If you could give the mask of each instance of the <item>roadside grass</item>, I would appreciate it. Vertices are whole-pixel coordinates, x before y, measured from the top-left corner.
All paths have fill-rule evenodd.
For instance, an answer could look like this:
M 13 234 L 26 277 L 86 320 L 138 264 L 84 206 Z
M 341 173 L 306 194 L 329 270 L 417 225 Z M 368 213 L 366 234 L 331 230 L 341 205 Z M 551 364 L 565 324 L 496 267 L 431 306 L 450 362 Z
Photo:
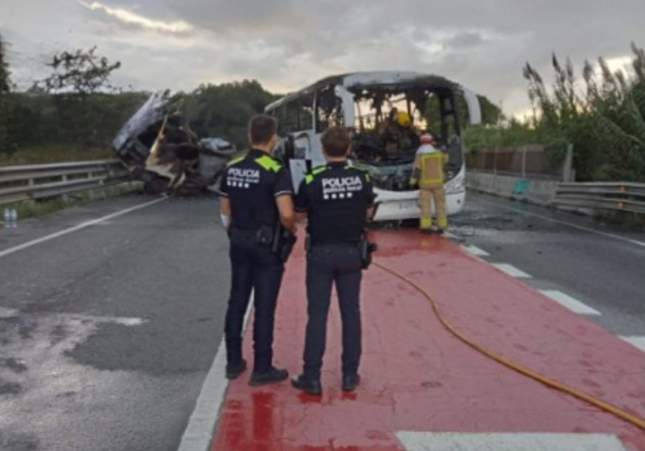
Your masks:
M 116 158 L 111 148 L 91 148 L 68 145 L 53 144 L 51 145 L 43 145 L 24 147 L 12 152 L 4 152 L 0 151 L 0 166 L 40 164 L 56 163 L 72 161 L 84 161 L 110 159 Z

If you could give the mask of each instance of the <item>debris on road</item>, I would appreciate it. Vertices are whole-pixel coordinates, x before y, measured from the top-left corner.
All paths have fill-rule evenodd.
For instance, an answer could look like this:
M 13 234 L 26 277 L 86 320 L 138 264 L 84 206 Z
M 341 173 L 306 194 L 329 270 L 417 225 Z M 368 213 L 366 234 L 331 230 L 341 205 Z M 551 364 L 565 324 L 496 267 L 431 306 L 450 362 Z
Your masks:
M 144 182 L 145 192 L 153 194 L 169 192 L 185 195 L 197 194 L 217 184 L 227 162 L 237 153 L 237 149 L 224 139 L 211 137 L 200 139 L 190 128 L 181 112 L 180 102 L 167 91 L 152 94 L 149 98 L 121 129 L 113 141 L 113 147 L 117 155 L 126 165 L 134 177 Z

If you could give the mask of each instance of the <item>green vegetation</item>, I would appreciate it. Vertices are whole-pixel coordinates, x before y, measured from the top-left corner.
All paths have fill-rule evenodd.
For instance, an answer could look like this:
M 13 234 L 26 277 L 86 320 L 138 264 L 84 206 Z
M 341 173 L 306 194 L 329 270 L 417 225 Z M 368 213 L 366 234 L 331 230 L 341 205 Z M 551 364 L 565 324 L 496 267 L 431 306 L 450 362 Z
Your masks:
M 602 180 L 645 181 L 645 51 L 632 44 L 632 59 L 633 76 L 627 77 L 622 71 L 612 72 L 603 58 L 599 58 L 596 66 L 586 61 L 582 73 L 583 89 L 579 89 L 571 60 L 562 65 L 554 54 L 552 63 L 556 79 L 548 91 L 540 74 L 528 63 L 524 69 L 524 76 L 528 82 L 528 93 L 533 107 L 534 115 L 530 121 L 523 123 L 513 120 L 490 126 L 470 127 L 465 133 L 465 143 L 470 149 L 505 147 L 534 143 L 546 145 L 555 150 L 552 159 L 564 158 L 565 143 L 572 143 L 574 147 L 574 167 L 579 181 Z
M 26 146 L 21 147 L 19 152 L 0 152 L 0 166 L 13 165 L 39 164 L 56 163 L 70 161 L 97 160 L 110 159 L 115 158 L 113 151 L 108 147 L 102 147 L 92 148 L 59 144 L 40 144 L 42 145 Z
M 0 148 L 6 147 L 8 144 L 8 132 L 6 124 L 8 117 L 8 108 L 6 100 L 11 85 L 9 68 L 6 59 L 6 48 L 1 34 L 0 36 Z
M 257 80 L 245 80 L 241 82 L 226 83 L 218 85 L 203 85 L 189 94 L 183 94 L 185 114 L 190 126 L 200 137 L 221 137 L 230 141 L 240 148 L 247 146 L 247 124 L 250 118 L 255 114 L 261 113 L 266 105 L 280 97 L 265 90 Z
M 112 140 L 121 127 L 147 99 L 150 93 L 136 92 L 124 92 L 110 84 L 110 75 L 121 66 L 119 62 L 111 62 L 96 53 L 96 48 L 86 50 L 64 51 L 54 55 L 48 65 L 52 71 L 50 77 L 37 81 L 27 92 L 11 92 L 9 69 L 4 57 L 4 44 L 0 37 L 0 165 L 42 163 L 109 158 L 113 156 L 110 149 Z M 246 146 L 246 124 L 251 116 L 262 111 L 265 105 L 278 97 L 268 92 L 256 81 L 245 81 L 215 85 L 203 85 L 189 93 L 180 93 L 176 97 L 185 113 L 188 124 L 199 136 L 221 136 L 241 147 Z

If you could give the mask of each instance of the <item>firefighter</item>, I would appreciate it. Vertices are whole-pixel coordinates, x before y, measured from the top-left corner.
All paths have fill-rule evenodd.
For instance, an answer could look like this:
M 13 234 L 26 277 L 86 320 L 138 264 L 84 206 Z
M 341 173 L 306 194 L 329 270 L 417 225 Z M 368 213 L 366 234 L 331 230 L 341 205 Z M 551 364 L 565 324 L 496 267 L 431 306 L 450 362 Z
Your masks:
M 225 323 L 225 338 L 227 353 L 226 378 L 236 380 L 246 369 L 247 365 L 242 356 L 242 326 L 252 290 L 254 297 L 254 366 L 249 385 L 263 385 L 282 381 L 288 379 L 288 371 L 274 368 L 272 361 L 272 349 L 276 304 L 284 270 L 284 264 L 281 258 L 273 252 L 272 245 L 278 223 L 295 234 L 295 216 L 292 185 L 289 173 L 272 154 L 278 142 L 276 120 L 270 116 L 259 115 L 252 118 L 249 124 L 249 137 L 251 149 L 246 155 L 232 161 L 224 172 L 221 187 L 221 209 L 222 223 L 227 227 L 230 239 L 230 256 L 232 272 L 231 290 Z
M 321 140 L 327 164 L 313 169 L 301 184 L 296 199 L 296 209 L 299 214 L 306 213 L 308 221 L 307 230 L 308 235 L 306 281 L 308 309 L 303 373 L 291 381 L 294 387 L 312 395 L 321 395 L 322 389 L 320 378 L 326 338 L 326 327 L 332 289 L 335 284 L 339 302 L 342 322 L 342 389 L 347 392 L 355 390 L 360 382 L 358 370 L 361 353 L 361 324 L 359 300 L 362 272 L 369 253 L 362 250 L 366 248 L 365 226 L 371 214 L 374 197 L 372 184 L 367 173 L 349 165 L 347 161 L 351 140 L 347 130 L 340 128 L 330 128 L 323 135 Z
M 386 125 L 382 133 L 383 144 L 386 158 L 391 159 L 399 158 L 401 151 L 405 150 L 412 149 L 419 143 L 419 139 L 414 129 L 412 116 L 406 112 L 393 109 L 386 123 Z
M 421 138 L 421 145 L 417 151 L 415 158 L 413 173 L 410 183 L 412 186 L 419 185 L 419 202 L 421 211 L 420 226 L 421 231 L 426 233 L 437 232 L 442 233 L 448 227 L 444 186 L 444 166 L 448 160 L 448 155 L 435 148 L 434 138 L 429 134 L 423 134 Z M 433 227 L 432 214 L 433 201 L 437 220 L 437 227 Z

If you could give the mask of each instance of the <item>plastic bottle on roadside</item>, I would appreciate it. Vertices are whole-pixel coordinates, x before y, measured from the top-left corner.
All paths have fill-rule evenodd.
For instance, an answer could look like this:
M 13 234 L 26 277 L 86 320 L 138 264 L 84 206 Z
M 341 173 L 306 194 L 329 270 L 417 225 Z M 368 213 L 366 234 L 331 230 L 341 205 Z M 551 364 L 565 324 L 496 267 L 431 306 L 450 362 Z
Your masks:
M 18 218 L 18 214 L 17 209 L 13 208 L 11 212 L 11 228 L 17 228 Z
M 5 208 L 4 211 L 3 219 L 4 221 L 4 228 L 10 228 L 11 226 L 11 212 L 9 208 Z

